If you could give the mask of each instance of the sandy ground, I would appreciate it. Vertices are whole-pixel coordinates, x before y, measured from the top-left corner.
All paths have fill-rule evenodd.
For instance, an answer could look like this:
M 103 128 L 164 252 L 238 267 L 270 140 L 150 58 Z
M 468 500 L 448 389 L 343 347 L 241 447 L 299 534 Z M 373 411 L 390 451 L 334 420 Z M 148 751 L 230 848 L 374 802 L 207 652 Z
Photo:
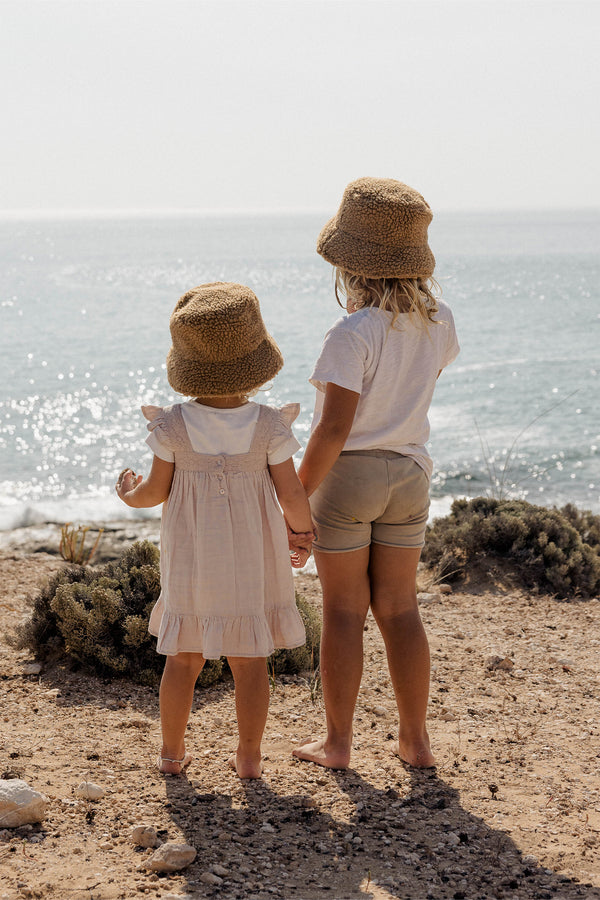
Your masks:
M 397 718 L 382 642 L 371 618 L 365 632 L 365 673 L 357 709 L 352 769 L 335 773 L 293 759 L 289 751 L 303 739 L 322 732 L 323 704 L 310 675 L 276 681 L 264 743 L 266 770 L 261 782 L 242 782 L 226 767 L 236 734 L 232 686 L 226 683 L 197 693 L 187 742 L 196 759 L 185 778 L 161 778 L 154 763 L 161 742 L 156 691 L 117 680 L 107 684 L 59 664 L 31 677 L 22 672 L 31 655 L 11 649 L 2 638 L 27 615 L 26 599 L 62 562 L 52 554 L 12 549 L 0 550 L 0 776 L 20 777 L 52 799 L 44 825 L 0 830 L 0 900 L 29 897 L 105 900 L 146 894 L 153 898 L 436 898 L 600 898 L 600 658 L 600 600 L 566 603 L 509 589 L 497 576 L 423 604 L 422 613 L 431 640 L 433 667 L 429 728 L 439 765 L 433 772 L 408 771 L 391 753 Z M 196 861 L 181 873 L 160 876 L 143 869 L 148 853 L 130 843 L 133 826 L 152 825 L 162 839 L 191 844 L 197 849 Z M 74 789 L 85 778 L 103 786 L 107 795 L 97 802 L 76 799 Z M 315 575 L 299 575 L 298 590 L 319 606 L 319 582 Z M 514 662 L 512 668 L 488 668 L 492 656 Z M 216 870 L 220 884 L 205 883 Z

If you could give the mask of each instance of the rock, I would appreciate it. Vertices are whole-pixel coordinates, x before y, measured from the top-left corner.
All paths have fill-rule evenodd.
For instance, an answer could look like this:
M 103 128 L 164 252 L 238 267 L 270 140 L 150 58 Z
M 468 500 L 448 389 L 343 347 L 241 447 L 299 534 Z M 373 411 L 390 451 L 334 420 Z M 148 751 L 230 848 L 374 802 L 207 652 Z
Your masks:
M 37 675 L 41 673 L 42 669 L 42 664 L 35 662 L 31 662 L 23 665 L 22 670 L 23 675 Z
M 155 851 L 146 861 L 144 866 L 152 871 L 161 872 L 174 872 L 185 868 L 193 862 L 196 856 L 196 849 L 190 845 L 171 842 L 166 842 Z
M 227 869 L 219 864 L 212 865 L 212 871 L 217 875 L 222 877 L 226 877 L 229 873 L 228 869 Z
M 267 833 L 275 833 L 276 831 L 275 827 L 270 823 L 265 821 L 261 827 L 261 831 Z
M 156 830 L 151 826 L 145 826 L 141 825 L 134 828 L 130 837 L 131 842 L 138 846 L 145 848 L 156 848 L 160 842 Z
M 50 801 L 47 796 L 33 789 L 24 781 L 18 779 L 0 780 L 0 828 L 11 828 L 33 823 L 42 822 L 46 816 L 46 809 Z
M 381 717 L 386 715 L 387 714 L 387 710 L 382 706 L 375 706 L 372 711 L 376 715 Z
M 83 781 L 76 787 L 74 792 L 77 797 L 90 800 L 98 800 L 104 797 L 105 791 L 102 787 L 91 782 Z
M 223 881 L 224 880 L 217 875 L 210 872 L 205 872 L 200 875 L 200 881 L 206 884 L 218 885 L 222 884 Z
M 440 720 L 448 722 L 456 721 L 456 715 L 451 711 L 447 709 L 443 708 L 440 714 Z
M 525 855 L 522 859 L 522 863 L 526 866 L 537 866 L 539 861 L 537 857 L 533 855 Z
M 487 658 L 485 662 L 488 670 L 496 670 L 498 669 L 506 671 L 510 671 L 514 666 L 514 662 L 508 657 L 502 657 L 494 655 Z
M 438 589 L 439 593 L 448 595 L 452 593 L 452 589 L 451 585 L 447 584 L 440 584 L 439 586 L 438 584 Z
M 430 604 L 438 602 L 442 599 L 439 593 L 419 592 L 417 596 L 419 603 L 424 604 Z

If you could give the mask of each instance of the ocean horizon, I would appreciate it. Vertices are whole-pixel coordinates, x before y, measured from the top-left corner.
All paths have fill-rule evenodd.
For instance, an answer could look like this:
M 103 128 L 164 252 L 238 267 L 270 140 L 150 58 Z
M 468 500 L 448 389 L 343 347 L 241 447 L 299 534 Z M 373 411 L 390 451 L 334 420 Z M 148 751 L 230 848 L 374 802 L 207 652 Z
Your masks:
M 307 380 L 326 331 L 341 314 L 333 295 L 331 269 L 315 252 L 316 236 L 329 215 L 325 212 L 273 213 L 124 210 L 34 214 L 32 210 L 0 214 L 1 249 L 0 290 L 0 531 L 41 522 L 96 522 L 157 516 L 161 510 L 130 511 L 113 494 L 117 474 L 127 464 L 143 472 L 149 465 L 141 403 L 167 404 L 178 400 L 167 384 L 164 361 L 170 342 L 168 317 L 180 294 L 205 281 L 230 280 L 248 284 L 258 295 L 266 325 L 282 349 L 286 363 L 271 387 L 256 399 L 277 405 L 294 400 L 302 405 L 295 431 L 304 448 L 308 437 L 315 392 Z M 454 498 L 490 493 L 495 478 L 506 494 L 548 506 L 568 503 L 600 513 L 600 425 L 597 410 L 600 364 L 600 210 L 438 212 L 429 231 L 443 297 L 453 308 L 462 354 L 440 377 L 431 410 L 432 518 L 447 513 Z

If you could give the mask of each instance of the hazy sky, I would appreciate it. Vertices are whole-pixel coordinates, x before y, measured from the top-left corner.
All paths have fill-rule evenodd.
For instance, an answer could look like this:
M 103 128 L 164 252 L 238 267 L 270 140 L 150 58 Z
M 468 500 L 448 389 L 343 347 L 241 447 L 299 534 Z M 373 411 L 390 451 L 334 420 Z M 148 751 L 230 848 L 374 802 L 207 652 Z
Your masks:
M 292 0 L 194 0 L 0 0 L 0 208 L 255 208 L 334 209 L 348 180 L 365 175 L 390 176 L 414 185 L 436 209 L 600 207 L 600 2 L 505 0 Z

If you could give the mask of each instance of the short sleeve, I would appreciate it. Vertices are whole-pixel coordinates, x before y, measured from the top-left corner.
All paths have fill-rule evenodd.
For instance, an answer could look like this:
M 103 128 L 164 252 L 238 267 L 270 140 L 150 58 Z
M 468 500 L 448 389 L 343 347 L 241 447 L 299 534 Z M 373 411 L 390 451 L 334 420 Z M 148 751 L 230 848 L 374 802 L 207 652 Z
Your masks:
M 341 387 L 360 394 L 362 390 L 366 363 L 366 348 L 363 342 L 346 327 L 347 319 L 339 319 L 326 335 L 322 349 L 309 380 L 319 391 L 324 392 L 327 383 L 331 382 Z
M 293 456 L 301 446 L 294 435 L 291 426 L 292 422 L 296 419 L 300 411 L 300 405 L 290 403 L 278 410 L 279 415 L 268 444 L 267 455 L 269 465 L 276 465 L 285 461 Z
M 147 444 L 155 455 L 161 459 L 168 462 L 174 462 L 174 451 L 170 448 L 167 435 L 164 429 L 165 422 L 162 408 L 154 406 L 144 406 L 141 408 L 144 416 L 148 421 L 147 429 L 151 432 L 146 439 Z
M 451 312 L 449 310 L 449 319 L 448 323 L 446 347 L 442 360 L 442 368 L 444 368 L 456 359 L 460 351 L 460 347 L 458 342 L 454 320 Z

